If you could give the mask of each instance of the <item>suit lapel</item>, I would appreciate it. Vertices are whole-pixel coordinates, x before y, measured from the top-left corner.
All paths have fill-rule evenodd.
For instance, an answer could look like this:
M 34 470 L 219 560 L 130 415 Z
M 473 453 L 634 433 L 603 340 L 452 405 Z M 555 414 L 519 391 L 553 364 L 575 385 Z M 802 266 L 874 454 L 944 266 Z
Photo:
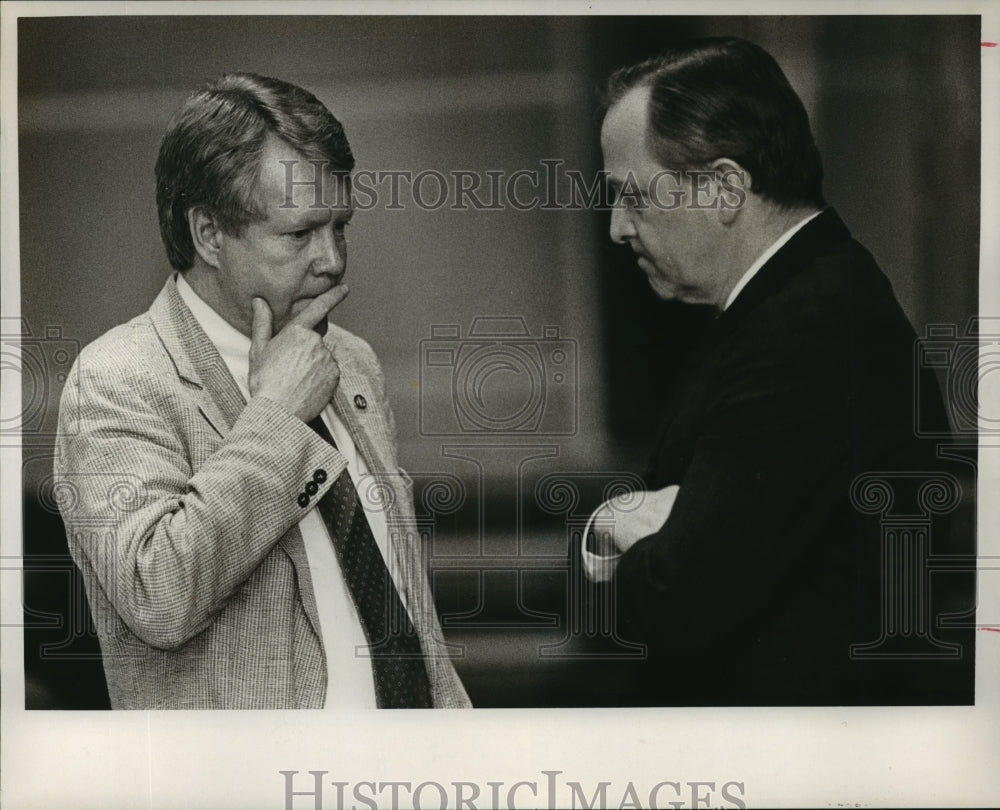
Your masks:
M 171 276 L 149 310 L 152 322 L 180 377 L 200 390 L 199 407 L 213 428 L 223 437 L 227 434 L 247 403 L 223 359 L 181 298 L 176 286 L 175 278 Z M 380 398 L 353 356 L 329 339 L 328 343 L 340 366 L 341 376 L 332 404 L 337 415 L 342 420 L 371 472 L 394 472 L 385 454 L 390 438 Z
M 388 429 L 376 394 L 365 375 L 358 368 L 352 356 L 336 347 L 332 347 L 340 369 L 340 380 L 332 402 L 334 410 L 347 429 L 371 474 L 392 472 L 384 453 L 386 444 L 389 440 Z M 360 402 L 364 402 L 364 407 L 358 407 Z
M 220 436 L 225 437 L 247 403 L 236 383 L 215 347 L 183 301 L 177 289 L 175 279 L 171 276 L 150 309 L 152 322 L 180 377 L 200 389 L 201 394 L 198 398 L 199 409 Z
M 393 491 L 403 488 L 402 474 L 391 456 L 393 440 L 380 393 L 375 390 L 370 381 L 371 377 L 358 363 L 353 355 L 330 342 L 342 374 L 332 402 L 335 411 L 347 430 L 370 473 L 380 485 L 387 486 Z M 402 580 L 396 583 L 405 594 L 413 621 L 421 629 L 426 630 L 426 605 L 422 599 L 423 589 L 418 585 L 414 588 L 414 578 L 422 574 L 419 537 L 410 537 L 407 533 L 414 530 L 406 515 L 398 512 L 403 501 L 396 492 L 385 515 L 390 541 L 389 546 L 393 559 L 385 562 L 402 573 Z
M 394 579 L 399 590 L 406 600 L 411 618 L 420 632 L 426 632 L 425 612 L 427 608 L 421 599 L 422 587 L 413 587 L 415 571 L 420 569 L 417 563 L 408 557 L 408 553 L 419 552 L 419 545 L 405 534 L 414 528 L 398 515 L 401 500 L 395 491 L 403 485 L 396 475 L 401 475 L 390 456 L 392 438 L 381 395 L 373 387 L 370 374 L 360 365 L 354 354 L 337 344 L 336 339 L 328 333 L 327 344 L 334 354 L 340 369 L 340 379 L 331 404 L 336 414 L 343 424 L 376 484 L 389 487 L 394 494 L 385 515 L 391 558 L 385 561 L 391 570 L 399 571 L 402 575 L 400 579 Z
M 181 379 L 198 390 L 196 397 L 200 411 L 220 437 L 225 438 L 247 403 L 221 356 L 190 311 L 177 290 L 175 277 L 171 276 L 149 310 L 151 320 Z M 304 542 L 297 526 L 293 526 L 279 541 L 278 545 L 288 555 L 294 566 L 305 611 L 317 636 L 321 639 L 318 615 Z

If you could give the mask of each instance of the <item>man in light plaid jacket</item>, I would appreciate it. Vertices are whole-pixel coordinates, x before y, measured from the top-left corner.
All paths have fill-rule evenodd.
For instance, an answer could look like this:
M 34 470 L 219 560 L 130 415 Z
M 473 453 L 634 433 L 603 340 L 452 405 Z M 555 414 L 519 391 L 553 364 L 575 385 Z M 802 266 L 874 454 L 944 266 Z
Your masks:
M 442 639 L 415 527 L 411 483 L 396 461 L 393 423 L 377 359 L 367 343 L 326 320 L 345 295 L 346 228 L 352 214 L 350 171 L 355 163 L 341 125 L 313 95 L 288 83 L 251 74 L 226 75 L 194 93 L 172 119 L 155 168 L 161 232 L 174 273 L 147 312 L 102 336 L 82 352 L 66 385 L 61 413 L 79 421 L 58 439 L 56 473 L 71 552 L 83 573 L 101 644 L 112 705 L 116 708 L 255 708 L 462 707 L 470 705 Z M 417 639 L 405 667 L 380 671 L 373 628 L 362 607 L 364 587 L 386 590 L 385 625 Z M 357 569 L 350 543 L 369 527 L 381 573 Z M 348 498 L 316 509 L 346 469 Z M 340 526 L 360 516 L 368 525 Z

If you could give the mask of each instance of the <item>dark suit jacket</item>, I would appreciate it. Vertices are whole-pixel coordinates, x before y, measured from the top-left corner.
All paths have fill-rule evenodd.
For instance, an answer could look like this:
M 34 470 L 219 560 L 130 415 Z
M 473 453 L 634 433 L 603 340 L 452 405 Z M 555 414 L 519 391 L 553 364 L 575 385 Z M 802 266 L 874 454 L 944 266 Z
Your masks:
M 872 704 L 906 702 L 966 702 L 971 699 L 971 644 L 963 662 L 856 661 L 849 653 L 851 645 L 877 640 L 881 631 L 881 530 L 878 516 L 862 516 L 850 503 L 850 485 L 862 472 L 942 469 L 932 447 L 914 437 L 914 396 L 925 425 L 948 426 L 937 383 L 929 371 L 914 383 L 914 332 L 873 258 L 849 233 L 835 212 L 828 209 L 808 224 L 771 258 L 715 323 L 666 412 L 646 483 L 652 490 L 678 483 L 681 492 L 662 531 L 635 544 L 621 559 L 614 580 L 620 631 L 650 646 L 645 675 L 645 702 L 670 705 Z

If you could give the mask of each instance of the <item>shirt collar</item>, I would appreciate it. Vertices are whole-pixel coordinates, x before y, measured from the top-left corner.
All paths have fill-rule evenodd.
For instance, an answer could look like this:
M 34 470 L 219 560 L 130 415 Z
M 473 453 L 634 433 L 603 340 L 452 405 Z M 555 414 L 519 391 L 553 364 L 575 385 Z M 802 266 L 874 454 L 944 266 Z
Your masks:
M 763 252 L 743 275 L 731 291 L 722 310 L 727 310 L 739 294 L 769 259 L 775 255 L 795 234 L 822 211 L 817 211 L 803 219 L 783 233 L 768 249 Z
M 245 396 L 248 394 L 249 355 L 251 340 L 232 326 L 195 292 L 182 274 L 178 274 L 176 282 L 178 293 L 210 340 L 214 345 Z

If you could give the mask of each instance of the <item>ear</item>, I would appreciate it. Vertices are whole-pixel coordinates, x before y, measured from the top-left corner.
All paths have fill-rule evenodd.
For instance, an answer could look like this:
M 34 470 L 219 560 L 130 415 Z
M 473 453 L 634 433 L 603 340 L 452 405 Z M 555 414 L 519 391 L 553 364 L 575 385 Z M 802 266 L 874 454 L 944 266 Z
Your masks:
M 215 218 L 209 210 L 202 206 L 197 206 L 188 210 L 187 216 L 190 233 L 195 250 L 204 262 L 211 267 L 219 268 L 219 253 L 224 235 Z
M 715 191 L 718 196 L 718 209 L 721 223 L 728 225 L 736 221 L 747 202 L 752 186 L 752 178 L 748 171 L 735 161 L 725 157 L 714 160 L 709 166 L 716 174 L 716 186 Z

